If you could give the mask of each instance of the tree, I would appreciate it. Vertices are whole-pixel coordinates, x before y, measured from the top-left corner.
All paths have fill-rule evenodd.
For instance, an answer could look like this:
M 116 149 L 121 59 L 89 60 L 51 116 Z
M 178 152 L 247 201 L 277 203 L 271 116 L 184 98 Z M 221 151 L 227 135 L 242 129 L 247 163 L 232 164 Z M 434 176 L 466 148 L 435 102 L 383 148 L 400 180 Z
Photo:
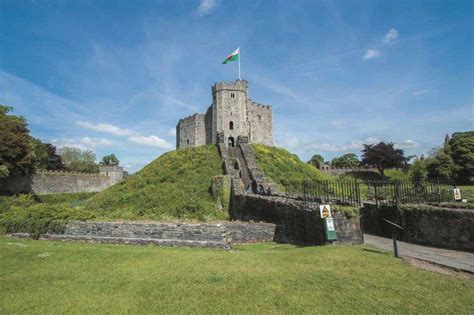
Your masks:
M 454 171 L 456 179 L 461 182 L 467 182 L 471 181 L 474 174 L 474 131 L 467 132 L 460 132 L 454 133 L 448 143 L 451 157 L 455 166 L 455 171 Z
M 5 165 L 1 165 L 0 163 L 0 181 L 3 178 L 5 178 L 9 176 L 9 171 L 7 166 Z
M 319 169 L 322 164 L 324 164 L 324 159 L 321 155 L 317 154 L 316 154 L 312 156 L 312 158 L 306 163 L 310 164 Z
M 33 172 L 34 168 L 31 151 L 31 146 L 29 132 L 26 121 L 23 117 L 7 114 L 13 109 L 11 107 L 0 105 L 0 159 L 2 167 L 2 176 L 8 175 L 20 174 L 27 175 Z
M 360 162 L 356 154 L 353 153 L 349 153 L 344 155 L 343 156 L 334 158 L 331 162 L 331 166 L 335 167 L 344 168 L 352 168 L 360 166 Z
M 87 150 L 82 150 L 77 148 L 71 147 L 63 147 L 58 150 L 64 164 L 70 171 L 77 172 L 98 173 L 99 171 L 98 164 L 94 161 L 96 161 L 96 157 L 93 151 Z
M 410 178 L 412 182 L 417 183 L 425 181 L 428 177 L 428 173 L 426 160 L 424 159 L 418 158 L 420 159 L 415 159 L 411 166 Z
M 110 166 L 114 166 L 119 165 L 119 161 L 115 155 L 113 154 L 108 155 L 104 156 L 99 164 L 101 165 Z
M 450 155 L 446 153 L 444 149 L 440 149 L 429 155 L 429 157 L 425 159 L 427 168 L 428 174 L 430 178 L 453 178 L 455 174 L 456 169 L 456 165 L 455 165 L 453 160 Z
M 56 147 L 48 143 L 44 143 L 40 140 L 32 137 L 31 141 L 33 152 L 32 152 L 35 169 L 54 170 L 62 170 L 66 168 L 62 161 L 61 156 L 56 153 Z
M 395 149 L 394 144 L 390 143 L 381 142 L 377 144 L 364 144 L 364 148 L 362 151 L 362 164 L 366 166 L 375 166 L 378 170 L 383 177 L 384 175 L 384 170 L 388 168 L 403 167 L 406 160 L 403 150 L 399 149 Z

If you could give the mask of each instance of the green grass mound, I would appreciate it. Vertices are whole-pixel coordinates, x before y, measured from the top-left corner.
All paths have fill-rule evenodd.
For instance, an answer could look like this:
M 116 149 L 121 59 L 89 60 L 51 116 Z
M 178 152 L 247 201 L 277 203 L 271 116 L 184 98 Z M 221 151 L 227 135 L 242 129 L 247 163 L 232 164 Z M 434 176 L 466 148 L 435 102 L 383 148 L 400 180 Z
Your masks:
M 281 186 L 286 182 L 292 181 L 315 180 L 323 180 L 330 179 L 330 177 L 314 167 L 300 160 L 297 155 L 293 154 L 282 148 L 272 147 L 258 144 L 253 146 L 255 157 L 258 164 L 264 172 L 266 176 L 273 180 L 277 184 Z
M 177 219 L 207 221 L 228 219 L 228 212 L 217 210 L 209 191 L 212 177 L 223 173 L 219 154 L 216 145 L 210 145 L 172 151 L 164 154 L 124 181 L 101 192 L 92 197 L 86 204 L 86 209 L 95 212 L 99 217 L 110 218 L 133 219 L 173 220 Z

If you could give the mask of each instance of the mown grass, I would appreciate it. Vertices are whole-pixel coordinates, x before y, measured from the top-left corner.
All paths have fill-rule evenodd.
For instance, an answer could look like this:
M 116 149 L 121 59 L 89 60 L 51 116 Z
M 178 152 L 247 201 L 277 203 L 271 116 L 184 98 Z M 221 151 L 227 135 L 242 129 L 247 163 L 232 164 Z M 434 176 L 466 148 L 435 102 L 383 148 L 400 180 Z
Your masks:
M 124 181 L 105 190 L 93 196 L 86 204 L 86 209 L 95 212 L 97 216 L 106 218 L 172 220 L 180 219 L 206 221 L 228 219 L 228 213 L 217 209 L 209 191 L 212 177 L 223 173 L 219 154 L 215 145 L 207 145 L 194 148 L 172 151 L 164 154 Z
M 309 180 L 325 180 L 331 178 L 314 167 L 300 160 L 297 155 L 293 154 L 282 148 L 272 147 L 258 144 L 254 144 L 253 147 L 256 160 L 258 164 L 265 174 L 268 177 L 281 187 L 283 187 L 285 182 Z
M 471 186 L 458 186 L 458 189 L 459 187 L 461 192 L 461 196 L 463 199 L 467 199 L 470 202 L 474 202 L 474 185 L 469 185 Z
M 472 280 L 443 275 L 415 268 L 387 254 L 368 250 L 361 246 L 308 247 L 304 248 L 276 244 L 241 245 L 232 251 L 180 248 L 160 248 L 151 246 L 99 245 L 42 241 L 28 241 L 0 237 L 0 314 L 18 314 L 107 313 L 111 314 L 132 313 L 199 313 L 203 314 L 310 313 L 340 314 L 367 313 L 437 313 L 474 314 L 474 284 Z

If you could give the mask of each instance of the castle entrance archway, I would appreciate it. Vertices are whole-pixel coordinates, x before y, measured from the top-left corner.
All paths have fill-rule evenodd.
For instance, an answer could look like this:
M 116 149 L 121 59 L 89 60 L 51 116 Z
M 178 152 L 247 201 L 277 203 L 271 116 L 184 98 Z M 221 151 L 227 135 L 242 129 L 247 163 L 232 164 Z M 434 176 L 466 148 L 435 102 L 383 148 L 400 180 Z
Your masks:
M 228 140 L 228 146 L 230 147 L 234 147 L 235 143 L 235 141 L 234 137 L 229 137 Z

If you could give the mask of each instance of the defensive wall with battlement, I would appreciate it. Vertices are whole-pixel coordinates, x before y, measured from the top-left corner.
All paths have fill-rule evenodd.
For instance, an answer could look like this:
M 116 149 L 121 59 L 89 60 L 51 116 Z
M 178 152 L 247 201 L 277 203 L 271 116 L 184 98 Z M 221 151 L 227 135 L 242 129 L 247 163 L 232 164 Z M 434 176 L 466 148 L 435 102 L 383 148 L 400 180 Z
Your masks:
M 38 194 L 61 193 L 92 192 L 96 192 L 101 191 L 119 182 L 127 177 L 128 173 L 119 166 L 99 166 L 99 173 L 79 173 L 60 171 L 39 171 L 32 175 L 26 176 L 15 176 L 1 183 L 0 190 L 0 194 L 7 194 L 30 193 Z

